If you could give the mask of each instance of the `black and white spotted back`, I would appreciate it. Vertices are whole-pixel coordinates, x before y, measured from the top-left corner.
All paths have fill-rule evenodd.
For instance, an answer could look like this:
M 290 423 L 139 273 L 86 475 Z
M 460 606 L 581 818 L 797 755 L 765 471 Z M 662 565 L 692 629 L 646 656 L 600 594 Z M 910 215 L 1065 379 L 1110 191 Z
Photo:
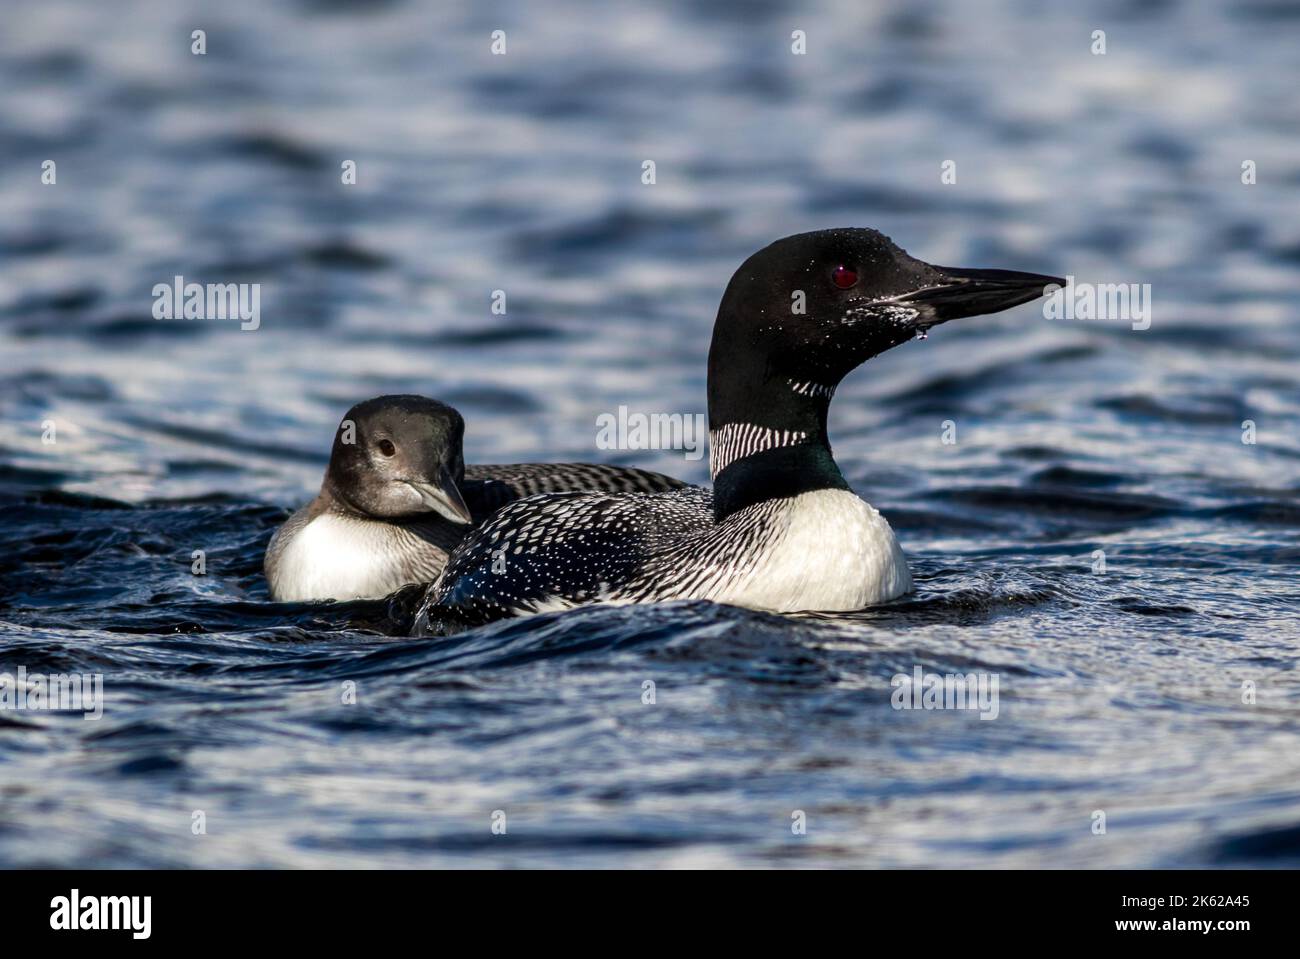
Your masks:
M 435 633 L 505 617 L 597 601 L 634 601 L 635 595 L 649 596 L 658 584 L 657 571 L 646 567 L 646 560 L 681 543 L 683 537 L 712 525 L 712 492 L 698 487 L 686 487 L 658 493 L 549 493 L 522 499 L 505 507 L 467 538 L 453 555 L 441 581 L 449 586 L 444 590 L 435 585 L 427 595 L 416 620 L 416 633 Z
M 476 493 L 486 505 L 501 497 L 495 508 L 508 502 L 541 493 L 562 492 L 658 492 L 681 488 L 687 484 L 663 474 L 629 467 L 600 464 L 572 463 L 530 463 L 469 465 L 465 467 L 465 485 L 476 484 Z

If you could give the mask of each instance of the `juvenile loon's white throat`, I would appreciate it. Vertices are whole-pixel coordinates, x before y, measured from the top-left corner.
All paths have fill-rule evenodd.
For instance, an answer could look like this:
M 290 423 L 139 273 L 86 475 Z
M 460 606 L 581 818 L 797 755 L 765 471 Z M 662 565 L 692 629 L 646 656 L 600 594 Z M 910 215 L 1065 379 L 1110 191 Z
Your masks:
M 457 539 L 450 534 L 440 543 L 436 535 L 423 536 L 417 528 L 334 512 L 325 512 L 302 525 L 284 546 L 269 576 L 273 593 L 286 598 L 346 600 L 383 597 L 404 585 L 431 581 L 441 570 L 445 550 L 449 550 Z

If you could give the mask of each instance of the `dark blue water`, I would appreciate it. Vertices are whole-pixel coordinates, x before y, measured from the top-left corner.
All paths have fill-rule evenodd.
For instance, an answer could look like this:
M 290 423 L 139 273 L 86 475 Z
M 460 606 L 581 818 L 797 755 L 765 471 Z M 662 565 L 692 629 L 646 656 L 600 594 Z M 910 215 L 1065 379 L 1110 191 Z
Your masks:
M 1285 3 L 1008 3 L 782 4 L 374 3 L 74 3 L 40 0 L 0 10 L 0 670 L 103 675 L 104 717 L 0 710 L 0 864 L 8 866 L 1167 866 L 1300 864 L 1300 149 L 1300 8 Z M 436 642 L 406 640 L 385 603 L 309 606 L 268 604 L 260 557 L 274 526 L 315 491 L 336 421 L 352 402 L 381 393 L 424 392 L 464 412 L 470 461 L 581 460 L 632 462 L 704 482 L 707 467 L 678 453 L 597 450 L 596 416 L 618 409 L 702 413 L 708 334 L 721 290 L 742 258 L 781 234 L 841 225 L 875 226 L 929 262 L 1073 274 L 1082 281 L 1152 284 L 1151 329 L 1120 321 L 1046 320 L 1039 305 L 952 324 L 873 361 L 846 380 L 831 410 L 830 433 L 846 477 L 891 520 L 913 562 L 917 593 L 889 607 L 854 615 L 782 617 L 702 604 L 593 609 L 513 621 Z M 262 324 L 152 319 L 152 286 L 180 274 L 195 282 L 261 283 Z M 1000 713 L 893 710 L 890 677 L 916 668 L 997 676 Z M 189 53 L 194 28 L 207 30 L 207 55 Z M 508 291 L 507 315 L 490 312 L 492 290 Z M 807 31 L 808 54 L 791 55 L 793 29 Z M 507 55 L 489 53 L 494 29 L 507 31 Z M 357 161 L 357 185 L 339 183 L 346 159 Z M 57 161 L 57 183 L 40 184 L 44 160 Z M 1107 31 L 1107 54 L 1090 53 L 1095 29 Z

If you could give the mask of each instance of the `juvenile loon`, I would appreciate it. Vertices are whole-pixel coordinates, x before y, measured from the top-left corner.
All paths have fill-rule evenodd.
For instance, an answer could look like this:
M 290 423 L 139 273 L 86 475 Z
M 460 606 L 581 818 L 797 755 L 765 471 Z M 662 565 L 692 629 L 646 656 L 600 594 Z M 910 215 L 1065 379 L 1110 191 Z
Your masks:
M 785 237 L 748 258 L 731 278 L 720 303 L 707 364 L 712 492 L 691 487 L 660 493 L 568 493 L 534 497 L 506 507 L 455 549 L 441 580 L 426 591 L 412 630 L 417 634 L 446 632 L 496 619 L 594 602 L 628 603 L 700 598 L 773 611 L 852 610 L 890 600 L 911 590 L 910 572 L 890 526 L 882 516 L 850 490 L 832 456 L 826 433 L 828 405 L 841 379 L 864 361 L 954 318 L 996 312 L 1038 298 L 1055 277 L 1007 271 L 942 268 L 914 259 L 877 231 L 866 229 L 834 229 Z
M 505 504 L 528 495 L 558 491 L 656 492 L 680 488 L 683 484 L 664 475 L 635 469 L 587 464 L 536 464 L 463 466 L 463 419 L 456 410 L 434 400 L 414 395 L 380 396 L 351 407 L 339 426 L 319 496 L 293 514 L 268 543 L 264 567 L 274 601 L 381 598 L 408 584 L 429 583 L 439 578 L 449 553 L 472 528 Z

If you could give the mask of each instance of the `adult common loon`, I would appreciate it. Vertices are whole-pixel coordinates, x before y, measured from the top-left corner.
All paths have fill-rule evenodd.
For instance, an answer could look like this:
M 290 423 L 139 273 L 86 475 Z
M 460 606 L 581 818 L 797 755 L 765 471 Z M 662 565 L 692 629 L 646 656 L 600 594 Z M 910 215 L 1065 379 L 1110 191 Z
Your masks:
M 852 492 L 834 461 L 826 433 L 828 405 L 841 379 L 866 360 L 953 318 L 996 312 L 1037 298 L 1059 278 L 1029 273 L 935 267 L 911 257 L 888 238 L 871 229 L 834 229 L 785 237 L 746 259 L 722 295 L 707 363 L 712 492 L 690 487 L 662 493 L 569 493 L 534 497 L 505 507 L 454 551 L 441 581 L 428 588 L 413 623 L 415 634 L 443 632 L 496 619 L 594 602 L 629 603 L 702 598 L 772 611 L 851 610 L 887 601 L 911 590 L 911 579 L 904 556 L 886 519 Z
M 462 451 L 464 421 L 454 408 L 414 394 L 370 399 L 351 408 L 339 425 L 320 493 L 311 503 L 295 512 L 270 540 L 264 564 L 272 598 L 278 601 L 381 598 L 405 585 L 432 582 L 441 574 L 450 551 L 478 524 L 506 503 L 534 494 L 566 490 L 650 493 L 680 488 L 681 482 L 658 473 L 619 467 L 572 463 L 464 466 Z

